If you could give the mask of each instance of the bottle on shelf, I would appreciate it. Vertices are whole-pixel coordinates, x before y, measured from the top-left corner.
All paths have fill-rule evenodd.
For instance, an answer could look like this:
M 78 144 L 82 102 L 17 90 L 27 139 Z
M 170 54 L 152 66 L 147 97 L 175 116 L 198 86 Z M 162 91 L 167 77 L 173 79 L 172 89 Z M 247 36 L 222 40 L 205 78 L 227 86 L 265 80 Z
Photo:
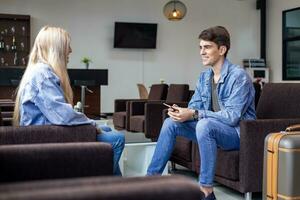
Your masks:
M 10 51 L 10 46 L 11 45 L 7 44 L 6 43 L 5 48 L 7 52 Z
M 13 62 L 13 63 L 16 67 L 19 63 L 18 62 L 17 52 L 15 52 Z
M 21 60 L 23 66 L 27 65 L 26 64 L 26 58 L 24 56 Z
M 4 57 L 1 57 L 0 60 L 0 64 L 1 66 L 5 66 L 5 61 Z
M 26 34 L 26 30 L 25 26 L 22 26 L 22 35 L 25 36 Z
M 14 26 L 12 26 L 11 29 L 11 34 L 14 35 L 16 30 Z
M 5 43 L 3 38 L 1 35 L 0 40 L 0 51 L 4 51 L 5 49 Z
M 23 41 L 22 43 L 21 41 L 20 46 L 21 51 L 24 51 L 25 49 L 25 45 Z
M 11 46 L 11 50 L 14 52 L 17 51 L 16 41 L 15 40 L 15 36 L 13 36 L 13 41 Z

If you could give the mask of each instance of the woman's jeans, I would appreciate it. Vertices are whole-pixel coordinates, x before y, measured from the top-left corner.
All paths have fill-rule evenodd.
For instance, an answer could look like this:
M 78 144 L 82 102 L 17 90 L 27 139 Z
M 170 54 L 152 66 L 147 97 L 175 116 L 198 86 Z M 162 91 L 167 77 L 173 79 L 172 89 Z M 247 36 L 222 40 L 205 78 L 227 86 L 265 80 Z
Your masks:
M 120 176 L 122 175 L 119 167 L 119 160 L 121 156 L 122 152 L 124 148 L 125 142 L 125 138 L 123 133 L 116 131 L 112 131 L 112 129 L 110 127 L 106 126 L 100 126 L 101 132 L 101 134 L 98 134 L 97 137 L 97 141 L 105 142 L 110 144 L 112 145 L 113 153 L 114 153 L 113 158 L 113 164 L 114 168 L 113 171 L 114 175 L 118 175 Z
M 217 146 L 225 150 L 234 150 L 239 149 L 240 140 L 237 132 L 234 127 L 229 126 L 214 119 L 208 118 L 204 118 L 198 121 L 176 122 L 169 118 L 167 118 L 163 124 L 152 160 L 149 166 L 147 171 L 147 175 L 152 175 L 161 174 L 166 164 L 170 157 L 174 147 L 176 140 L 176 136 L 181 136 L 189 139 L 193 141 L 198 143 L 201 162 L 199 180 L 200 185 L 208 187 L 212 187 L 214 177 L 216 162 L 217 150 Z

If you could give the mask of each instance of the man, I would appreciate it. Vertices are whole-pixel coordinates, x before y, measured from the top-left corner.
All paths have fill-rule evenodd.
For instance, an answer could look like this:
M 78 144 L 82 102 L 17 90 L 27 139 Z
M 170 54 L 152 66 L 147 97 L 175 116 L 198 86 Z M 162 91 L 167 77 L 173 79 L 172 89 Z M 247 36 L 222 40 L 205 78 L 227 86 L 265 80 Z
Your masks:
M 193 96 L 187 108 L 179 107 L 175 105 L 168 109 L 169 118 L 164 121 L 152 160 L 147 172 L 147 175 L 161 174 L 173 150 L 176 140 L 176 136 L 183 136 L 198 143 L 201 162 L 199 179 L 200 189 L 205 195 L 204 200 L 214 200 L 216 198 L 213 192 L 213 184 L 216 162 L 216 153 L 218 147 L 226 150 L 235 150 L 239 149 L 240 141 L 239 136 L 240 132 L 239 121 L 247 119 L 255 119 L 254 97 L 255 93 L 251 79 L 243 69 L 229 62 L 226 58 L 227 53 L 230 48 L 230 36 L 228 32 L 224 27 L 217 26 L 206 29 L 199 35 L 200 43 L 200 53 L 202 60 L 203 66 L 210 66 L 210 68 L 201 73 Z

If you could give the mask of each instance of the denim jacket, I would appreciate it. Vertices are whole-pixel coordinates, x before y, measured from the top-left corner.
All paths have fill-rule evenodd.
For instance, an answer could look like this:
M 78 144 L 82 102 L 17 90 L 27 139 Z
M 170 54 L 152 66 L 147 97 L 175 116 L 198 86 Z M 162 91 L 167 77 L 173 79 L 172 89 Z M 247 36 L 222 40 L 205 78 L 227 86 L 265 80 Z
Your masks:
M 226 124 L 235 128 L 239 135 L 240 131 L 239 124 L 240 120 L 246 120 L 256 119 L 254 102 L 255 92 L 251 79 L 244 69 L 243 69 L 238 66 L 231 63 L 226 59 L 225 60 L 221 72 L 221 76 L 217 85 L 217 90 L 218 102 L 220 107 L 220 111 L 216 112 L 210 111 L 212 110 L 211 99 L 211 92 L 212 88 L 211 84 L 211 80 L 213 76 L 213 72 L 211 68 L 201 73 L 196 87 L 195 92 L 188 106 L 189 108 L 198 110 L 199 114 L 199 118 L 213 118 L 218 120 Z
M 20 88 L 20 126 L 33 125 L 45 125 L 49 124 L 60 125 L 70 125 L 91 124 L 95 125 L 94 121 L 88 118 L 83 114 L 79 112 L 74 111 L 71 104 L 67 103 L 64 97 L 63 91 L 60 85 L 60 80 L 49 65 L 41 63 L 37 63 L 34 70 L 26 72 L 24 73 L 31 73 L 26 75 L 27 79 L 24 79 L 25 83 L 24 88 Z

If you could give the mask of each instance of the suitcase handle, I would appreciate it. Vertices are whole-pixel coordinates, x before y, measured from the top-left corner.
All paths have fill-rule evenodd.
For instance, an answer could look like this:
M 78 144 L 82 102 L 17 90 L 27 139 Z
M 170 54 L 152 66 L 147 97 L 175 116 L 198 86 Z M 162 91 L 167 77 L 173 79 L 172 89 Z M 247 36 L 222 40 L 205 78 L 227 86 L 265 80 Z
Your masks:
M 287 127 L 285 131 L 288 132 L 296 131 L 300 131 L 300 124 L 295 124 L 297 125 L 294 125 Z

